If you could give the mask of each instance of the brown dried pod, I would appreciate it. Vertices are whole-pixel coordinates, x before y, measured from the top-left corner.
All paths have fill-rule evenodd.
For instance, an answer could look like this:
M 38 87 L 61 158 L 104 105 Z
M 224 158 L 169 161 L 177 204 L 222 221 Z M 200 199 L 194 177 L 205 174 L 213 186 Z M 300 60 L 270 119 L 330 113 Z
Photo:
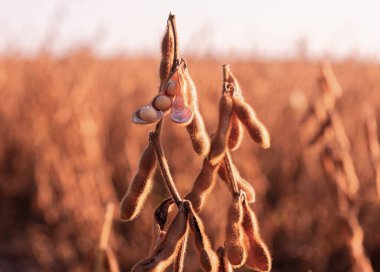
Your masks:
M 245 192 L 247 201 L 251 203 L 255 202 L 256 198 L 255 190 L 251 184 L 243 178 L 241 176 L 239 171 L 235 165 L 233 164 L 232 159 L 230 162 L 233 173 L 238 186 L 239 190 L 243 190 Z M 228 185 L 228 174 L 225 163 L 223 160 L 219 165 L 218 174 L 223 181 Z M 229 186 L 227 188 L 231 189 Z
M 192 121 L 186 127 L 191 139 L 193 147 L 197 154 L 203 157 L 206 157 L 209 151 L 210 147 L 210 141 L 202 116 L 199 111 L 197 95 L 197 91 L 194 83 L 187 68 L 185 68 L 184 73 L 184 79 L 186 82 L 187 90 L 186 94 L 187 96 L 188 104 L 191 108 L 193 112 L 194 116 Z
M 225 250 L 223 247 L 219 247 L 217 251 L 217 253 L 219 260 L 219 265 L 218 272 L 233 272 L 233 269 L 226 256 Z
M 189 230 L 189 225 L 188 223 L 190 206 L 191 204 L 187 201 L 185 201 L 180 204 L 178 213 L 177 214 L 169 228 L 163 240 L 157 246 L 154 250 L 152 256 L 149 258 L 141 261 L 134 266 L 131 271 L 136 272 L 148 272 L 146 271 L 162 272 L 170 266 L 175 260 L 180 251 L 180 247 L 183 240 L 186 237 Z
M 211 145 L 210 150 L 208 157 L 211 164 L 214 165 L 219 164 L 222 159 L 223 159 L 227 145 L 227 140 L 229 137 L 231 120 L 233 109 L 233 101 L 231 95 L 229 91 L 223 93 L 219 103 L 219 115 L 218 128 L 211 141 Z
M 139 163 L 139 167 L 135 176 L 127 192 L 123 198 L 121 202 L 120 211 L 120 215 L 121 219 L 129 221 L 134 219 L 139 214 L 146 199 L 150 192 L 152 187 L 154 171 L 157 163 L 153 145 L 150 142 L 148 146 L 144 151 L 141 156 Z
M 184 264 L 187 247 L 187 243 L 189 234 L 189 232 L 187 232 L 181 243 L 180 247 L 179 252 L 175 260 L 173 267 L 173 272 L 182 272 L 184 269 Z
M 266 245 L 262 239 L 260 235 L 255 214 L 249 206 L 245 200 L 243 204 L 243 209 L 244 215 L 242 224 L 244 232 L 244 238 L 248 256 L 246 261 L 246 265 L 251 268 L 255 270 L 262 271 L 270 271 L 272 265 L 270 253 Z
M 198 110 L 194 110 L 193 113 L 194 115 L 192 120 L 186 127 L 191 139 L 193 147 L 195 151 L 199 156 L 206 157 L 209 152 L 210 148 L 210 140 L 206 130 L 206 128 L 202 117 Z
M 237 180 L 237 184 L 240 191 L 241 189 L 246 194 L 246 198 L 249 203 L 254 203 L 256 199 L 256 194 L 254 189 L 252 185 L 246 180 L 239 175 Z
M 228 259 L 231 264 L 234 268 L 238 268 L 242 266 L 245 262 L 247 258 L 247 254 L 244 241 L 244 237 L 242 225 L 243 219 L 243 195 L 241 194 L 239 195 L 235 195 L 229 208 L 227 217 L 226 238 L 225 246 Z
M 162 56 L 160 66 L 160 75 L 161 85 L 166 81 L 172 68 L 174 61 L 175 55 L 174 57 L 175 45 L 175 40 L 173 30 L 173 26 L 171 20 L 171 16 L 173 15 L 170 15 L 168 20 L 166 29 L 161 45 L 161 52 Z
M 213 250 L 210 242 L 207 236 L 204 225 L 202 220 L 193 209 L 191 209 L 189 219 L 191 229 L 194 235 L 195 244 L 199 252 L 200 256 L 200 261 L 202 269 L 207 272 L 217 272 L 219 265 L 218 258 L 216 254 Z
M 234 111 L 239 119 L 243 124 L 246 128 L 251 138 L 258 144 L 265 149 L 270 147 L 270 136 L 266 128 L 260 121 L 257 117 L 255 112 L 253 108 L 241 98 L 237 96 L 233 96 L 234 107 Z
M 243 138 L 243 129 L 242 125 L 235 113 L 233 111 L 231 123 L 231 128 L 230 135 L 228 141 L 228 148 L 232 151 L 236 150 L 241 145 Z M 228 82 L 233 84 L 234 86 L 234 90 L 233 95 L 236 96 L 242 97 L 242 93 L 239 82 L 238 81 L 234 75 L 229 70 L 229 73 Z
M 218 165 L 211 165 L 206 158 L 204 160 L 202 169 L 195 181 L 193 187 L 191 191 L 185 198 L 189 200 L 192 204 L 193 209 L 197 212 L 201 210 L 204 203 L 206 197 L 212 189 L 215 183 L 215 179 L 217 168 L 218 170 Z

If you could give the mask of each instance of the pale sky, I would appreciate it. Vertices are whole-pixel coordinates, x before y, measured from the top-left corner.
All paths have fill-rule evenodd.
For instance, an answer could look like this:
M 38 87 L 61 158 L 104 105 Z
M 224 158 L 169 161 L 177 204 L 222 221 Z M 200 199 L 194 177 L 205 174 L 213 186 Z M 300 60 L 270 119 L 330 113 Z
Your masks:
M 122 53 L 132 55 L 148 53 L 154 55 L 159 54 L 159 43 L 170 11 L 176 15 L 180 41 L 180 46 L 182 51 L 200 54 L 216 54 L 261 55 L 271 57 L 293 56 L 300 41 L 306 40 L 309 53 L 313 56 L 325 56 L 346 57 L 353 53 L 358 56 L 380 60 L 380 0 L 345 1 L 341 0 L 320 0 L 316 1 L 300 0 L 254 0 L 236 1 L 196 0 L 186 1 L 162 0 L 142 1 L 116 0 L 112 1 L 96 0 L 0 0 L 0 51 L 5 52 L 10 49 L 28 53 L 35 53 L 43 45 L 59 54 L 84 43 L 91 44 L 97 53 L 105 55 Z

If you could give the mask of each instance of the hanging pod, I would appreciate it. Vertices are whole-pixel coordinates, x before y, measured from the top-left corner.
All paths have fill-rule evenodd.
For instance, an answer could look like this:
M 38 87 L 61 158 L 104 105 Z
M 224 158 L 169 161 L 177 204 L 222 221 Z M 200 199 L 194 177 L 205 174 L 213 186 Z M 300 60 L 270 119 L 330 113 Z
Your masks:
M 171 114 L 170 116 L 172 121 L 173 121 L 178 124 L 184 125 L 188 125 L 192 120 L 193 116 L 193 113 L 189 107 L 185 104 L 185 100 L 181 94 L 177 94 L 174 99 Z

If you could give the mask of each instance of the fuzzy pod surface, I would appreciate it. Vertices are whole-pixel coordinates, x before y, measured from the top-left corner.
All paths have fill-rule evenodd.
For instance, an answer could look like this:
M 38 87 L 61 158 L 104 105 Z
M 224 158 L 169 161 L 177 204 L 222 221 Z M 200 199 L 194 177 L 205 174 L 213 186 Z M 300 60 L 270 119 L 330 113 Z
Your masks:
M 209 160 L 212 165 L 219 164 L 223 159 L 227 146 L 227 141 L 229 137 L 231 120 L 234 104 L 233 106 L 233 101 L 230 92 L 224 92 L 220 98 L 219 107 L 219 116 L 218 127 L 216 132 L 212 139 L 211 144 L 209 155 Z
M 173 31 L 173 27 L 171 21 L 169 16 L 169 18 L 167 24 L 166 30 L 161 43 L 161 54 L 162 56 L 160 66 L 160 75 L 161 85 L 166 81 L 172 68 L 174 61 L 175 40 Z
M 193 187 L 191 191 L 185 198 L 189 200 L 192 204 L 193 209 L 198 212 L 202 209 L 205 199 L 214 186 L 215 182 L 216 173 L 219 166 L 210 164 L 206 158 L 204 160 L 201 172 L 198 175 L 194 183 Z
M 154 250 L 152 256 L 149 258 L 141 261 L 134 266 L 131 271 L 134 272 L 150 271 L 157 272 L 163 272 L 174 262 L 181 250 L 181 246 L 183 241 L 187 235 L 189 229 L 189 225 L 188 221 L 189 217 L 189 204 L 185 201 L 180 204 L 179 210 L 162 241 L 157 246 Z
M 241 98 L 233 95 L 234 111 L 239 119 L 246 128 L 251 138 L 261 147 L 265 149 L 270 147 L 270 137 L 269 133 L 267 129 L 261 122 L 257 117 L 255 112 L 253 108 Z
M 219 265 L 219 260 L 217 255 L 212 248 L 210 241 L 206 233 L 204 224 L 202 220 L 194 210 L 192 209 L 190 213 L 189 219 L 190 223 L 190 227 L 194 235 L 194 241 L 197 249 L 199 253 L 200 263 L 203 271 L 208 272 L 217 272 Z
M 242 222 L 243 222 L 243 207 L 242 202 L 243 198 L 239 195 L 235 195 L 229 208 L 227 216 L 226 239 L 225 246 L 226 250 L 226 254 L 229 261 L 234 268 L 238 268 L 242 266 L 245 262 L 247 258 L 247 254 L 244 241 Z
M 251 268 L 255 270 L 264 271 L 270 271 L 272 264 L 270 253 L 265 243 L 260 236 L 255 213 L 251 209 L 246 201 L 244 201 L 243 208 L 244 215 L 243 220 L 244 238 L 247 250 L 247 255 L 246 265 Z
M 144 151 L 141 156 L 138 169 L 127 192 L 123 198 L 121 202 L 120 209 L 120 216 L 122 220 L 130 221 L 136 218 L 140 212 L 151 190 L 153 183 L 153 178 L 157 163 L 156 157 L 153 145 L 151 142 L 148 146 Z
M 204 122 L 203 118 L 199 110 L 197 94 L 197 90 L 188 70 L 186 69 L 184 72 L 184 79 L 186 82 L 187 90 L 186 94 L 187 96 L 188 104 L 191 108 L 193 112 L 194 116 L 192 121 L 186 127 L 192 142 L 193 147 L 196 153 L 202 157 L 206 157 L 209 152 L 210 146 L 210 141 Z

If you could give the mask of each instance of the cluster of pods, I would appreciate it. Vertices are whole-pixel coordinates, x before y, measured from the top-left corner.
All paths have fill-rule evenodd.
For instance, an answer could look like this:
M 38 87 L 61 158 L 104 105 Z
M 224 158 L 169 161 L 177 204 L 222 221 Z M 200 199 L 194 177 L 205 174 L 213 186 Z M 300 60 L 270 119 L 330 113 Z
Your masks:
M 174 16 L 170 14 L 167 29 L 162 44 L 162 58 L 160 68 L 161 84 L 158 95 L 153 98 L 151 103 L 137 110 L 133 115 L 133 121 L 138 124 L 157 124 L 155 132 L 151 132 L 148 145 L 141 156 L 138 170 L 121 202 L 120 213 L 122 219 L 129 221 L 135 219 L 141 211 L 153 185 L 153 176 L 158 167 L 172 196 L 164 201 L 156 208 L 154 215 L 154 239 L 149 257 L 139 262 L 131 270 L 135 272 L 144 271 L 164 271 L 171 266 L 175 272 L 183 271 L 188 238 L 192 232 L 199 257 L 200 265 L 205 272 L 231 271 L 244 265 L 260 271 L 269 271 L 271 267 L 271 259 L 269 251 L 260 236 L 255 214 L 249 204 L 255 202 L 255 192 L 251 184 L 241 177 L 237 168 L 233 163 L 230 153 L 238 148 L 242 141 L 244 126 L 253 140 L 263 148 L 268 148 L 270 144 L 269 132 L 257 117 L 255 111 L 244 99 L 238 82 L 227 66 L 223 66 L 224 75 L 222 95 L 219 104 L 219 117 L 217 130 L 210 139 L 198 108 L 196 89 L 188 71 L 186 61 L 178 57 L 178 52 Z M 182 199 L 176 189 L 159 142 L 159 133 L 164 116 L 170 113 L 170 120 L 187 127 L 194 150 L 203 160 L 203 166 L 194 183 L 190 192 Z M 198 214 L 205 205 L 207 197 L 212 190 L 218 175 L 227 184 L 232 196 L 227 218 L 226 239 L 224 244 L 214 251 L 202 220 Z M 178 212 L 172 211 L 176 205 Z

